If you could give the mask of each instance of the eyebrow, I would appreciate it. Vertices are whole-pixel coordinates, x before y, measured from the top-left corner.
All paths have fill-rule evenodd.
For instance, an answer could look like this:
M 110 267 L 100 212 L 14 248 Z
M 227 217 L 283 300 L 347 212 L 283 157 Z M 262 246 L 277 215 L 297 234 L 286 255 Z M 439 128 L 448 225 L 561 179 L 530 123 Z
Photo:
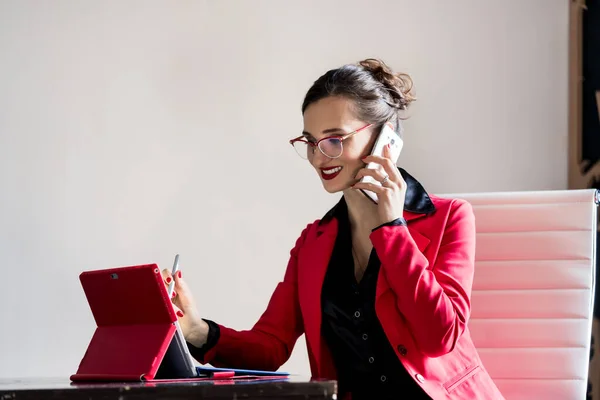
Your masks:
M 326 135 L 330 135 L 334 133 L 339 133 L 344 134 L 346 133 L 343 129 L 339 128 L 330 128 L 322 131 L 322 133 Z M 303 131 L 302 134 L 304 136 L 309 136 L 313 137 L 314 136 L 310 133 L 306 131 Z

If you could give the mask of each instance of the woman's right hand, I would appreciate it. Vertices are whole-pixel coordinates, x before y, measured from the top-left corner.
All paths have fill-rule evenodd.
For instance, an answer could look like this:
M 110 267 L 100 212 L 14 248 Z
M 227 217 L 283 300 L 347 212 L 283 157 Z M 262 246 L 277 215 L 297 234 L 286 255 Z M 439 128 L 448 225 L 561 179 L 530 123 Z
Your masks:
M 182 277 L 181 271 L 178 271 L 173 277 L 168 269 L 163 269 L 161 273 L 167 289 L 174 278 L 175 284 L 172 299 L 175 311 L 178 317 L 180 326 L 186 341 L 196 347 L 200 347 L 206 343 L 208 335 L 208 325 L 201 317 L 189 287 Z

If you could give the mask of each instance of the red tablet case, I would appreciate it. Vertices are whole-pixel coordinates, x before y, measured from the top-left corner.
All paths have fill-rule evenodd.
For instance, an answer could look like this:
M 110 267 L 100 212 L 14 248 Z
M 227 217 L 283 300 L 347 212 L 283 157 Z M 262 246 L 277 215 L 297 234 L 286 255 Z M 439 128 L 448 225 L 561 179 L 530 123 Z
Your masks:
M 79 277 L 97 326 L 94 334 L 75 374 L 71 376 L 71 381 L 131 381 L 150 380 L 154 378 L 176 330 L 175 323 L 176 317 L 159 269 L 156 264 L 143 265 L 84 272 Z

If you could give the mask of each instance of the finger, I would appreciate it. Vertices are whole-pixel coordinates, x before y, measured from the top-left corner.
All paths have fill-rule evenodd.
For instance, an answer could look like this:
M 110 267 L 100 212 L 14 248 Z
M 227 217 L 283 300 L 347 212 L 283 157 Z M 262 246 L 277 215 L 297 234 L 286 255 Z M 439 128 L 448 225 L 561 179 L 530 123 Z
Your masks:
M 389 144 L 385 146 L 384 147 L 383 154 L 385 158 L 386 158 L 390 161 L 390 165 L 393 170 L 399 175 L 397 176 L 401 176 L 398 171 L 397 164 L 396 166 L 395 161 L 392 160 L 393 153 L 392 155 L 391 145 Z
M 163 281 L 168 294 L 171 285 L 173 284 L 173 289 L 171 293 L 171 298 L 172 302 L 178 301 L 177 300 L 176 296 L 177 297 L 179 289 L 178 290 L 177 285 L 174 281 L 173 277 L 168 269 L 163 269 L 161 272 L 163 277 Z
M 167 269 L 166 268 L 161 271 L 162 278 L 163 276 L 163 280 L 168 286 L 172 280 L 171 272 Z
M 193 301 L 191 297 L 189 288 L 187 284 L 183 279 L 181 271 L 178 271 L 174 277 L 175 285 L 174 290 L 178 295 L 172 300 L 177 303 L 182 310 L 187 309 L 191 305 L 193 305 Z
M 172 303 L 173 304 L 173 308 L 175 312 L 176 316 L 180 318 L 184 316 L 184 314 L 182 310 L 176 305 Z
M 379 164 L 385 169 L 388 174 L 394 169 L 396 169 L 397 170 L 394 164 L 391 160 L 391 159 L 382 155 L 383 156 L 373 155 L 369 155 L 364 158 L 363 159 L 364 162 L 369 163 L 371 162 Z
M 169 271 L 169 275 L 167 279 L 171 280 L 170 281 L 169 283 L 173 282 L 173 287 L 174 285 L 171 295 L 171 301 L 173 305 L 173 307 L 178 317 L 183 317 L 184 314 L 182 310 L 181 303 L 180 289 L 177 286 L 176 280 L 174 283 L 172 276 Z M 170 285 L 167 285 L 167 291 L 169 286 Z
M 391 159 L 391 153 L 389 144 L 388 144 L 384 146 L 382 154 L 385 158 Z
M 376 169 L 364 168 L 360 170 L 359 171 L 356 176 L 356 179 L 359 180 L 365 176 L 370 176 L 372 177 L 376 180 L 382 183 L 387 175 L 383 170 L 379 169 Z M 388 181 L 389 183 L 389 178 Z
M 371 162 L 375 163 L 380 164 L 388 175 L 389 175 L 390 179 L 396 183 L 400 183 L 400 179 L 401 177 L 399 172 L 395 164 L 388 158 L 380 156 L 373 155 L 369 155 L 362 160 L 367 163 Z
M 373 183 L 359 182 L 352 186 L 352 188 L 356 189 L 360 189 L 372 191 L 378 195 L 387 195 L 391 190 L 389 188 L 374 184 Z
M 174 278 L 177 285 L 177 283 L 182 277 L 182 273 L 181 270 L 178 270 L 175 274 Z
M 182 273 L 179 269 L 179 271 L 177 271 L 173 277 L 174 279 L 174 290 L 176 290 L 183 293 L 186 292 L 187 287 L 186 287 L 182 277 Z

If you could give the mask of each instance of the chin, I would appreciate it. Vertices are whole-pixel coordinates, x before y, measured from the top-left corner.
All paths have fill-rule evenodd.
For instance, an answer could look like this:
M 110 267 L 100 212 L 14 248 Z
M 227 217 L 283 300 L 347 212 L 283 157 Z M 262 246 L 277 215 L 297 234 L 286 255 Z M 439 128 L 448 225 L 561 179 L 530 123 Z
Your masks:
M 343 190 L 344 189 L 330 187 L 330 185 L 324 184 L 323 186 L 326 191 L 331 194 L 334 194 L 339 192 Z
M 350 183 L 333 182 L 329 182 L 322 180 L 322 183 L 324 188 L 328 193 L 333 194 L 341 192 L 349 188 L 350 187 Z

